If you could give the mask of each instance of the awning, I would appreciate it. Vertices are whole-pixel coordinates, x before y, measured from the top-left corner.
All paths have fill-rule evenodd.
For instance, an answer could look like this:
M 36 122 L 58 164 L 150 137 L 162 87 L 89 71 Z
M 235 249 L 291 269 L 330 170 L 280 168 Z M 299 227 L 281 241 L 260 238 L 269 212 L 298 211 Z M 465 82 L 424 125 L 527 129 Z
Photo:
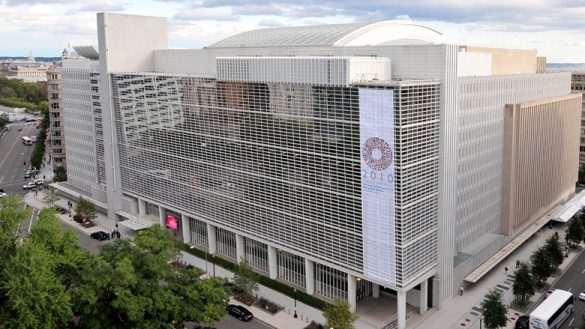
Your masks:
M 118 222 L 118 224 L 119 224 L 128 228 L 132 230 L 137 231 L 148 228 L 158 223 L 155 223 L 144 219 L 136 218 L 132 218 L 134 219 L 130 219 Z
M 553 220 L 565 223 L 569 221 L 576 213 L 580 211 L 581 207 L 577 205 L 566 206 L 565 208 L 560 214 L 556 216 Z

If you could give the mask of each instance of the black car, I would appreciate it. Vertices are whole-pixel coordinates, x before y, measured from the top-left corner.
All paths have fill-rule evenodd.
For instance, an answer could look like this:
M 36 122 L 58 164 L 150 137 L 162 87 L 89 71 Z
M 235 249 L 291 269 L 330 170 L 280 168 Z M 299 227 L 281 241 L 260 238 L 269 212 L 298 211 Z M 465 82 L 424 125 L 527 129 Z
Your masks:
M 237 318 L 242 321 L 249 321 L 253 318 L 253 314 L 247 309 L 244 307 L 239 305 L 229 304 L 226 309 L 229 314 Z
M 91 238 L 101 241 L 110 239 L 109 238 L 109 235 L 105 232 L 101 231 L 97 231 L 99 232 L 95 232 L 90 235 Z
M 529 329 L 529 316 L 527 315 L 523 315 L 519 317 L 516 322 L 515 325 L 514 329 Z

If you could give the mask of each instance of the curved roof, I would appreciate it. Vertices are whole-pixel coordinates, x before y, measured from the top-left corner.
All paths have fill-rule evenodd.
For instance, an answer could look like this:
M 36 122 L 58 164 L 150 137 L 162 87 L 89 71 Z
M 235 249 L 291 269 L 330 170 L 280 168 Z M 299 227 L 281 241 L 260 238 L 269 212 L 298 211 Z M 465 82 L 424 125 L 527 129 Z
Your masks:
M 210 48 L 232 48 L 273 47 L 303 47 L 326 46 L 335 47 L 352 46 L 410 44 L 433 44 L 442 43 L 442 36 L 440 32 L 420 24 L 408 21 L 383 21 L 375 23 L 358 23 L 288 27 L 259 29 L 238 34 L 219 41 L 207 47 Z
M 99 58 L 99 53 L 95 47 L 93 46 L 75 46 L 73 47 L 75 51 L 79 56 L 87 58 L 93 60 L 98 60 Z

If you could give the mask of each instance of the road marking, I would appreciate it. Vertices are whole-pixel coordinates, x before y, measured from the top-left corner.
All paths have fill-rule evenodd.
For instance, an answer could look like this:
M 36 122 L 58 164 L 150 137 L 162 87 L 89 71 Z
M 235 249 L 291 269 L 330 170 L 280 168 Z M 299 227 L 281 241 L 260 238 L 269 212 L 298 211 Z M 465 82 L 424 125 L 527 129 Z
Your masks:
M 573 323 L 574 319 L 574 318 L 575 317 L 573 317 L 570 322 L 569 325 L 570 327 L 572 323 Z
M 37 210 L 35 208 L 32 212 L 30 221 L 28 230 L 27 234 L 30 234 L 31 229 L 33 221 L 33 219 L 34 215 Z
M 0 184 L 3 180 L 4 178 L 4 174 L 1 179 L 0 177 Z
M 585 269 L 580 273 L 584 274 L 585 273 Z

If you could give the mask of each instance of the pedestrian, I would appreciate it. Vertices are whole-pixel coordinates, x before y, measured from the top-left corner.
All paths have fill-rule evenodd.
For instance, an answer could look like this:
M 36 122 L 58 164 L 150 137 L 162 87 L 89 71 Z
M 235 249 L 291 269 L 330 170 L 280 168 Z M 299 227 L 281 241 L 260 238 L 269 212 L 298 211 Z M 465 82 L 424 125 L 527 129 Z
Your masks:
M 115 239 L 116 235 L 115 234 L 115 230 L 111 232 L 111 239 Z
M 459 289 L 460 296 L 462 296 L 464 291 L 464 289 L 462 285 L 461 285 Z
M 116 231 L 117 238 L 120 238 L 121 236 L 120 232 L 117 230 Z
M 517 260 L 516 263 L 516 268 L 519 268 L 520 266 L 520 260 Z
M 559 237 L 559 233 L 557 232 L 559 231 L 555 232 L 555 236 L 557 240 Z
M 505 269 L 505 273 L 507 276 L 508 269 L 506 265 Z
M 46 179 L 46 175 L 43 175 L 43 179 Z

